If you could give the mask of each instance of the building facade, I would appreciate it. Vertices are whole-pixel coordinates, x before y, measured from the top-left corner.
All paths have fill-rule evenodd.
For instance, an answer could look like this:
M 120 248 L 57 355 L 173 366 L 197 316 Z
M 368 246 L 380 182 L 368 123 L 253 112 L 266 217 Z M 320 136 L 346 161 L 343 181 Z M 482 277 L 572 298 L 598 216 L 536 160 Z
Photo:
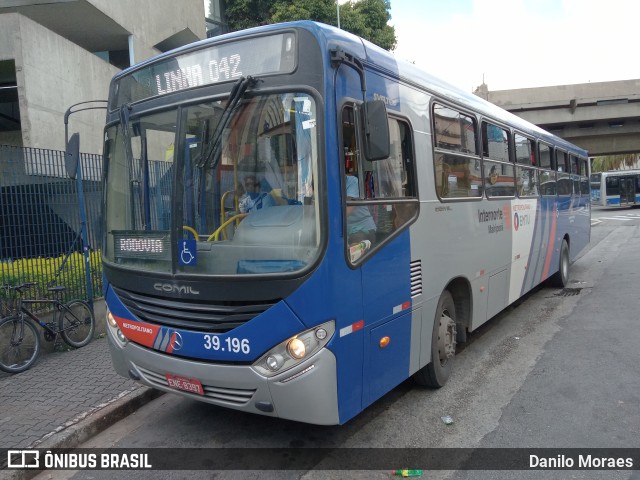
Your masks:
M 70 0 L 0 0 L 0 144 L 56 150 L 63 150 L 65 139 L 64 115 L 68 108 L 78 103 L 106 99 L 110 80 L 120 70 L 155 55 L 206 37 L 205 7 L 209 2 L 200 0 Z M 91 153 L 102 153 L 102 135 L 105 115 L 103 110 L 95 109 L 75 113 L 69 117 L 69 132 L 80 132 L 80 151 Z M 223 21 L 219 10 L 215 17 Z

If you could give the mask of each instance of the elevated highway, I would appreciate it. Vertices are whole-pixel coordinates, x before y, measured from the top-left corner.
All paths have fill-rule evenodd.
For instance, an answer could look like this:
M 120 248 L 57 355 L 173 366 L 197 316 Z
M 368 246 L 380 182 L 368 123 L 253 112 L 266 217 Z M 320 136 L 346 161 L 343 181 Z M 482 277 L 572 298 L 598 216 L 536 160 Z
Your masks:
M 475 90 L 475 94 L 589 151 L 590 156 L 619 154 L 640 152 L 640 79 L 617 81 L 495 91 L 489 91 L 487 85 L 483 84 Z

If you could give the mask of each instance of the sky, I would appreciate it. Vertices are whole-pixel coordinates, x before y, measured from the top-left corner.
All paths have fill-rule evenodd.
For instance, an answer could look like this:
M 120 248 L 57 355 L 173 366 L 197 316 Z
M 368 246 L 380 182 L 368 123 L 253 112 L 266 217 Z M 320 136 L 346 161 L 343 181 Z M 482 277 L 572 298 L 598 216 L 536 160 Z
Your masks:
M 636 0 L 391 0 L 391 18 L 390 24 L 394 25 L 398 42 L 394 52 L 397 57 L 409 61 L 448 82 L 470 92 L 485 81 L 490 91 L 523 88 L 619 80 L 640 79 L 640 27 L 640 3 Z

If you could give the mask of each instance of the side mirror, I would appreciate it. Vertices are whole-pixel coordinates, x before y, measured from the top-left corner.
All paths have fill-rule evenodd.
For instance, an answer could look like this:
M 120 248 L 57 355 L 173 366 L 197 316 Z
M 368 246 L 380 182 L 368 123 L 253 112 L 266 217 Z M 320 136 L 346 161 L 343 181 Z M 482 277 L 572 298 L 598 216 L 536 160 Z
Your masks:
M 362 109 L 363 121 L 365 131 L 364 140 L 364 150 L 365 158 L 370 161 L 380 160 L 388 158 L 390 154 L 390 138 L 387 113 L 385 103 L 381 100 L 367 101 Z
M 74 133 L 71 137 L 66 147 L 65 158 L 65 165 L 69 178 L 74 179 L 76 177 L 79 159 L 79 133 Z

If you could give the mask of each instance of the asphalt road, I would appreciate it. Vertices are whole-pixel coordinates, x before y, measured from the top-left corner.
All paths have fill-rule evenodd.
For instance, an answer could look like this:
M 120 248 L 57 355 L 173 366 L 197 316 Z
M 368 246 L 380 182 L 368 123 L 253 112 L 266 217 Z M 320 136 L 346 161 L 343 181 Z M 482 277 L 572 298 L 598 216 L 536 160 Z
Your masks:
M 86 443 L 84 447 L 112 448 L 181 447 L 406 447 L 635 448 L 640 447 L 640 378 L 638 374 L 640 333 L 638 306 L 638 283 L 640 279 L 640 210 L 592 209 L 592 242 L 571 269 L 569 291 L 540 287 L 470 335 L 470 340 L 457 355 L 454 372 L 448 384 L 440 390 L 426 390 L 406 381 L 344 426 L 321 427 L 240 413 L 164 394 L 134 414 Z M 328 478 L 393 479 L 390 471 L 326 471 L 320 462 L 314 470 L 277 472 L 248 471 L 250 466 L 238 466 L 246 471 L 200 472 L 174 472 L 164 471 L 121 473 L 111 471 L 45 472 L 38 479 L 189 478 L 279 479 L 284 478 L 324 479 Z M 424 471 L 421 478 L 430 479 L 640 479 L 640 471 L 571 471 Z M 455 423 L 446 426 L 440 417 L 450 415 Z

